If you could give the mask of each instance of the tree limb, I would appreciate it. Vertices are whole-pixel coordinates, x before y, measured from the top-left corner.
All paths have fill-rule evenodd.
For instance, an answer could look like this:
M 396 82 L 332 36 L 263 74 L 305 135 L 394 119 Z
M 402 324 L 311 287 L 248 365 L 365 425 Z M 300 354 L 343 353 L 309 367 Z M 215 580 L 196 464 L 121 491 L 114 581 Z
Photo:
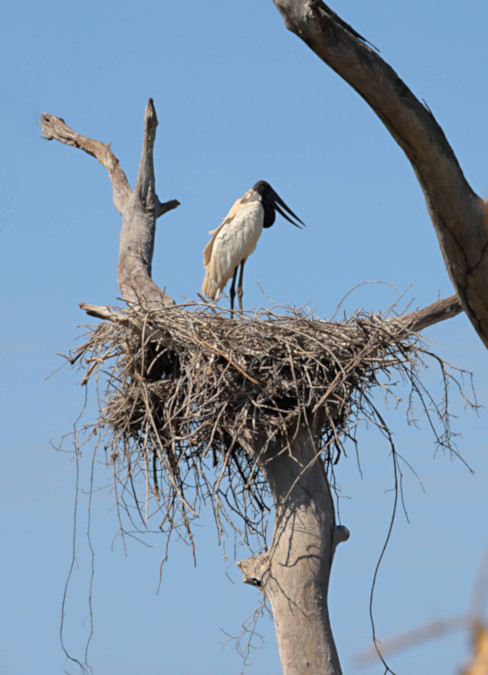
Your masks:
M 153 157 L 153 151 L 156 134 L 157 118 L 152 98 L 148 100 L 145 115 L 145 129 L 141 161 L 135 189 L 131 191 L 125 174 L 119 166 L 119 162 L 110 149 L 110 144 L 106 144 L 81 135 L 69 128 L 62 119 L 45 113 L 41 117 L 40 123 L 43 136 L 49 140 L 55 139 L 60 142 L 83 150 L 100 161 L 107 170 L 112 183 L 114 205 L 123 217 L 120 239 L 118 274 L 119 287 L 126 301 L 168 306 L 174 304 L 173 300 L 151 280 L 151 270 L 154 245 L 156 219 L 180 204 L 176 199 L 161 203 L 156 193 Z
M 470 187 L 442 130 L 428 108 L 418 100 L 390 66 L 368 45 L 364 39 L 320 0 L 273 0 L 284 19 L 288 29 L 296 34 L 328 65 L 333 69 L 359 93 L 383 122 L 409 159 L 422 188 L 447 269 L 462 305 L 484 343 L 488 348 L 488 205 Z
M 387 319 L 388 322 L 395 322 L 414 332 L 419 332 L 430 326 L 455 316 L 462 312 L 463 308 L 457 296 L 453 295 L 445 299 L 441 299 L 426 307 L 409 313 L 400 317 Z
M 56 140 L 62 143 L 82 150 L 94 157 L 107 169 L 113 188 L 113 200 L 116 208 L 122 215 L 131 194 L 131 190 L 125 174 L 119 166 L 119 162 L 110 149 L 110 145 L 91 139 L 76 132 L 66 125 L 63 119 L 43 112 L 40 121 L 42 135 L 48 140 Z
M 105 320 L 122 320 L 125 318 L 124 315 L 117 311 L 115 311 L 109 307 L 105 306 L 91 305 L 81 302 L 79 304 L 80 308 L 86 312 L 90 316 L 98 318 Z

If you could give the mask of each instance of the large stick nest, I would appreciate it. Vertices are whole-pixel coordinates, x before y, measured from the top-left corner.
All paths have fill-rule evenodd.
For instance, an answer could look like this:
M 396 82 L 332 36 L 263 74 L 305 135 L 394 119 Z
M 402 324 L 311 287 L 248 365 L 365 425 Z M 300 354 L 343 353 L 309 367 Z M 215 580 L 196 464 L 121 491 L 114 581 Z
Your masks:
M 378 386 L 388 394 L 400 379 L 409 383 L 410 398 L 416 393 L 435 430 L 437 442 L 449 446 L 451 437 L 447 409 L 447 386 L 451 376 L 438 358 L 443 378 L 442 404 L 436 405 L 420 381 L 417 371 L 428 352 L 421 339 L 395 320 L 359 313 L 342 322 L 321 321 L 301 311 L 289 310 L 286 315 L 263 311 L 231 320 L 213 306 L 198 304 L 154 310 L 138 307 L 114 311 L 110 320 L 88 328 L 88 340 L 73 354 L 85 370 L 84 384 L 96 373 L 106 373 L 106 392 L 96 427 L 114 467 L 118 503 L 132 513 L 135 507 L 144 524 L 155 510 L 163 513 L 160 528 L 170 533 L 181 524 L 191 539 L 190 521 L 199 513 L 201 501 L 210 496 L 220 529 L 222 516 L 244 533 L 262 533 L 264 513 L 270 507 L 266 483 L 259 469 L 268 445 L 280 443 L 285 452 L 298 428 L 304 425 L 313 433 L 318 455 L 328 467 L 337 462 L 347 440 L 354 437 L 359 420 L 369 420 L 390 435 L 371 395 Z M 241 445 L 242 438 L 252 429 L 265 443 L 251 457 Z

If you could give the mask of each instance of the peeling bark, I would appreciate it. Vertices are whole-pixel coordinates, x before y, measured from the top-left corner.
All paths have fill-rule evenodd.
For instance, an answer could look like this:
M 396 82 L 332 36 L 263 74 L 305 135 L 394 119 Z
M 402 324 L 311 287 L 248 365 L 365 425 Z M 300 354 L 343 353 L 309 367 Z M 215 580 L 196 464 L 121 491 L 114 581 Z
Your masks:
M 300 38 L 328 65 L 355 89 L 366 101 L 382 121 L 408 157 L 422 188 L 447 269 L 464 310 L 484 343 L 488 348 L 488 205 L 470 187 L 441 128 L 428 108 L 418 100 L 395 72 L 361 36 L 320 0 L 272 0 L 284 18 L 286 27 Z
M 162 305 L 173 305 L 174 301 L 151 280 L 151 269 L 157 218 L 180 204 L 176 199 L 161 204 L 156 194 L 153 158 L 153 151 L 156 134 L 157 118 L 152 98 L 148 101 L 145 114 L 145 130 L 141 162 L 135 188 L 131 190 L 125 174 L 119 166 L 119 162 L 110 149 L 110 144 L 105 144 L 81 135 L 69 128 L 62 119 L 46 113 L 42 114 L 40 123 L 43 135 L 48 140 L 56 140 L 67 145 L 81 149 L 93 156 L 107 169 L 112 184 L 114 205 L 123 218 L 120 240 L 119 261 L 117 270 L 119 287 L 124 298 L 128 302 Z

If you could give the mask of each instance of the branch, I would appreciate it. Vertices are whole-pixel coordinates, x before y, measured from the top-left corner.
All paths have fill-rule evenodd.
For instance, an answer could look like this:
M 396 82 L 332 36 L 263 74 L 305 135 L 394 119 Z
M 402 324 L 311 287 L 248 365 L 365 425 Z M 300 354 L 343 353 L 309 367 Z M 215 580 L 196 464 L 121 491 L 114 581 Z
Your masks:
M 90 316 L 102 319 L 111 321 L 116 320 L 121 320 L 125 319 L 125 316 L 119 312 L 113 310 L 109 307 L 105 306 L 91 305 L 81 302 L 79 304 L 80 308 L 86 312 Z
M 42 135 L 48 140 L 56 140 L 64 144 L 81 149 L 95 158 L 107 169 L 113 188 L 113 200 L 116 208 L 122 215 L 131 194 L 131 190 L 125 174 L 119 166 L 119 162 L 110 149 L 110 144 L 105 144 L 77 133 L 67 126 L 62 118 L 56 117 L 44 112 L 40 120 Z
M 382 121 L 408 157 L 423 190 L 430 216 L 434 225 L 447 269 L 462 305 L 484 343 L 488 348 L 488 204 L 476 195 L 466 180 L 455 156 L 441 128 L 428 108 L 418 100 L 390 66 L 368 45 L 364 39 L 320 0 L 273 0 L 285 21 L 287 28 L 298 35 L 323 61 L 332 68 L 363 97 Z
M 414 332 L 419 332 L 430 326 L 455 316 L 462 312 L 463 308 L 457 296 L 453 295 L 445 299 L 440 300 L 422 309 L 411 312 L 403 316 L 387 319 L 387 322 L 394 322 L 403 326 Z
M 98 159 L 107 169 L 112 183 L 114 204 L 123 217 L 120 241 L 118 272 L 119 287 L 126 301 L 164 306 L 173 305 L 174 301 L 151 280 L 151 270 L 154 245 L 156 219 L 180 204 L 176 199 L 161 203 L 157 196 L 155 186 L 153 151 L 156 134 L 157 118 L 152 98 L 148 100 L 145 115 L 145 129 L 142 155 L 135 190 L 131 191 L 125 174 L 119 166 L 119 162 L 110 149 L 110 144 L 106 144 L 81 135 L 69 128 L 62 119 L 45 113 L 41 117 L 40 123 L 43 136 L 49 140 L 55 139 L 62 143 L 81 149 Z
M 139 199 L 144 202 L 153 201 L 155 192 L 155 178 L 154 169 L 153 152 L 158 122 L 153 100 L 149 98 L 145 113 L 145 128 L 142 153 L 138 175 L 134 192 L 137 192 Z
M 156 219 L 173 209 L 180 205 L 180 201 L 174 199 L 166 202 L 162 203 L 157 200 L 155 215 Z

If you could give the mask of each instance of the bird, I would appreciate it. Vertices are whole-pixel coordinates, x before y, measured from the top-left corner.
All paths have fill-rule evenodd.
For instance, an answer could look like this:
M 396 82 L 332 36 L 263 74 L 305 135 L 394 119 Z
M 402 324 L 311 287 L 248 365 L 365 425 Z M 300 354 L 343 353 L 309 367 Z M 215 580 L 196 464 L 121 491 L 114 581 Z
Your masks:
M 301 228 L 306 225 L 284 202 L 267 181 L 261 180 L 235 202 L 219 227 L 208 233 L 213 235 L 203 252 L 203 263 L 206 270 L 201 290 L 204 295 L 213 300 L 218 299 L 228 280 L 232 277 L 230 292 L 231 314 L 233 317 L 236 281 L 239 266 L 240 270 L 237 291 L 240 311 L 242 308 L 242 287 L 244 266 L 249 255 L 253 253 L 263 229 L 273 226 L 277 212 L 296 227 Z

